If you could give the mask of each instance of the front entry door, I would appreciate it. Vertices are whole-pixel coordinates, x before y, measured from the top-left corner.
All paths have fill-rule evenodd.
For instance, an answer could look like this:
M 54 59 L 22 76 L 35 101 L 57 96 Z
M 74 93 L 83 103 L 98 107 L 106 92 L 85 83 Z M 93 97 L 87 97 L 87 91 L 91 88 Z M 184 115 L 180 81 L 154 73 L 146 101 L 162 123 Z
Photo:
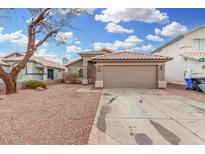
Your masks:
M 48 69 L 48 79 L 53 80 L 54 78 L 54 73 L 53 69 Z

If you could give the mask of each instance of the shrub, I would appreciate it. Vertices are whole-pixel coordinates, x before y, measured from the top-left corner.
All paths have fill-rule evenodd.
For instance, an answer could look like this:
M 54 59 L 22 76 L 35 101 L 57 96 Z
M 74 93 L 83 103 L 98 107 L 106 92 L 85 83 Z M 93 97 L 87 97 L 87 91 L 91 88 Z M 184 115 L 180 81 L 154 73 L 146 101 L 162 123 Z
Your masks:
M 45 89 L 46 87 L 46 83 L 45 83 L 41 81 L 35 80 L 31 80 L 27 82 L 26 82 L 25 86 L 26 88 L 35 89 L 38 87 L 41 87 Z
M 79 76 L 75 73 L 65 73 L 64 76 L 64 80 L 69 82 L 72 83 L 77 83 L 78 77 Z

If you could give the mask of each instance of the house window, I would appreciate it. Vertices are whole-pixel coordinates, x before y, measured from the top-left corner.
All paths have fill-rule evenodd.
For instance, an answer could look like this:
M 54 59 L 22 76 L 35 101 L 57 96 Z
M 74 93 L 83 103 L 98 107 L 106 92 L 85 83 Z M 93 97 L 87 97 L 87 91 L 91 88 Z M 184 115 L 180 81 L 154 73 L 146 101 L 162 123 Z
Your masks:
M 80 78 L 84 77 L 83 76 L 83 69 L 81 67 L 79 70 L 79 74 L 78 72 Z
M 193 51 L 205 51 L 205 39 L 194 39 L 193 42 L 193 47 L 192 45 Z

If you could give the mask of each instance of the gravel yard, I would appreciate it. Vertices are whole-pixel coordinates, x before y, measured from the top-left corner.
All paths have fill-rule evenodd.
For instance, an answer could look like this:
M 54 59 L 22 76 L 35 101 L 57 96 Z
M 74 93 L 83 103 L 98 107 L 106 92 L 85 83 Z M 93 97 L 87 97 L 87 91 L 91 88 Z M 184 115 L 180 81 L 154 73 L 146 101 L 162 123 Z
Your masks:
M 0 95 L 0 144 L 87 144 L 91 129 L 98 105 L 101 93 L 102 92 L 75 92 L 79 89 L 83 87 L 82 85 L 62 84 L 50 85 L 45 91 L 25 90 L 19 90 L 18 93 L 6 96 L 7 95 Z M 83 86 L 88 88 L 91 86 Z
M 205 103 L 205 94 L 201 92 L 190 90 L 186 90 L 184 86 L 174 85 L 168 85 L 168 88 L 166 90 L 172 93 L 185 97 L 198 101 L 203 102 Z

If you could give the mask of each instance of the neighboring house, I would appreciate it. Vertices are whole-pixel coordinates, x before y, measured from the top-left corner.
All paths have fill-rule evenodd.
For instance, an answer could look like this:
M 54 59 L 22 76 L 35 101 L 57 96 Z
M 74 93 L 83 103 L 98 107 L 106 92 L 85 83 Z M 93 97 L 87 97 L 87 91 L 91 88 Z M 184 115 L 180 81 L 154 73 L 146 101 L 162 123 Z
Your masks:
M 81 58 L 78 59 L 73 61 L 68 63 L 68 64 L 65 65 L 66 69 L 66 72 L 72 74 L 77 74 L 78 76 L 78 81 L 79 79 L 81 83 L 82 82 L 83 76 L 83 59 Z M 90 81 L 91 82 L 93 82 L 92 77 Z M 92 69 L 94 69 L 94 67 L 89 68 Z
M 201 26 L 201 27 L 195 29 L 179 36 L 175 38 L 169 42 L 156 49 L 153 53 L 154 54 L 165 56 L 173 57 L 173 60 L 170 61 L 166 63 L 165 72 L 165 78 L 168 83 L 178 84 L 183 85 L 185 84 L 184 78 L 187 74 L 191 74 L 191 77 L 205 77 L 205 26 Z
M 161 56 L 131 52 L 116 52 L 104 49 L 97 51 L 92 51 L 84 52 L 80 53 L 81 58 L 66 65 L 68 72 L 73 73 L 77 73 L 82 80 L 82 84 L 95 83 L 95 87 L 100 88 L 104 87 L 107 88 L 131 88 L 129 87 L 136 88 L 166 88 L 166 83 L 164 79 L 164 70 L 165 62 L 166 62 L 172 59 L 168 57 Z
M 19 74 L 17 78 L 17 82 L 21 83 L 29 80 L 39 80 L 43 81 L 52 80 L 61 80 L 63 79 L 63 75 L 64 69 L 61 65 L 56 63 L 39 57 L 33 56 L 32 56 L 26 66 Z M 16 52 L 1 58 L 0 57 L 0 62 L 5 71 L 10 72 L 13 66 L 14 66 L 20 62 L 23 58 L 25 54 L 26 53 Z M 1 82 L 3 82 L 2 79 Z

